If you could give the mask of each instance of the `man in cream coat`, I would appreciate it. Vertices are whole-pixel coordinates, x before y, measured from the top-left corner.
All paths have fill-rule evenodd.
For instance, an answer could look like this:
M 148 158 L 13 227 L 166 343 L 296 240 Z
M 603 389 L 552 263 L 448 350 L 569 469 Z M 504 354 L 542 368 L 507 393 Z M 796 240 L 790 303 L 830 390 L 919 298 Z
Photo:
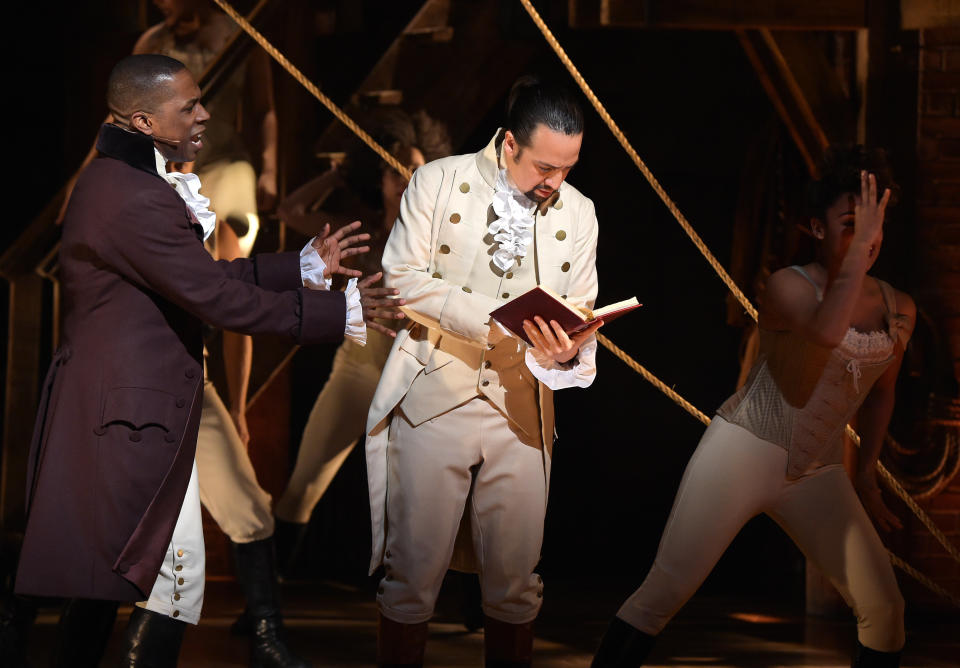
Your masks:
M 579 306 L 592 307 L 597 291 L 595 260 L 598 229 L 593 203 L 563 180 L 578 159 L 584 118 L 576 100 L 566 89 L 526 79 L 517 83 L 510 95 L 507 123 L 481 152 L 433 161 L 414 172 L 382 259 L 388 286 L 399 290 L 412 325 L 398 333 L 368 415 L 367 457 L 373 536 L 371 572 L 383 562 L 386 572 L 378 593 L 379 613 L 378 660 L 381 665 L 420 665 L 436 597 L 457 543 L 457 565 L 469 564 L 481 573 L 487 665 L 528 665 L 532 651 L 532 625 L 542 602 L 542 579 L 532 571 L 540 558 L 554 428 L 552 389 L 589 385 L 595 376 L 596 326 L 571 340 L 558 327 L 539 318 L 524 324 L 534 348 L 505 332 L 488 313 L 541 283 Z

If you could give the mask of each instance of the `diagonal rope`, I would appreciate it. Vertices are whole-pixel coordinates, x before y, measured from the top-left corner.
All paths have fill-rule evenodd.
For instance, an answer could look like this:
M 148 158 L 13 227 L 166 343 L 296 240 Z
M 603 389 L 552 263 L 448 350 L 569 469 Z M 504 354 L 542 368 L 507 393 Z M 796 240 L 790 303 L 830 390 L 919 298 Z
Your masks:
M 757 320 L 757 311 L 739 289 L 672 201 L 597 99 L 528 0 L 521 0 L 561 58 L 573 74 L 620 141 L 694 243 L 753 319 Z M 212 0 L 225 12 L 282 67 L 349 129 L 392 167 L 409 180 L 412 175 L 410 170 L 395 158 L 334 103 L 275 47 L 225 0 Z M 599 334 L 597 339 L 615 355 L 685 410 L 705 425 L 710 423 L 710 418 L 605 337 Z M 957 603 L 956 599 L 941 587 L 891 553 L 892 562 L 932 590 Z M 930 520 L 929 528 L 953 555 L 956 551 Z M 881 473 L 895 484 L 897 493 L 905 496 L 909 506 L 912 499 L 881 465 Z M 925 513 L 914 503 L 916 513 L 923 519 Z M 854 432 L 853 436 L 859 446 L 859 440 Z
M 519 0 L 546 40 L 615 137 L 700 252 L 750 316 L 757 322 L 758 318 L 757 311 L 702 240 L 638 154 L 579 71 L 529 0 Z M 878 460 L 877 467 L 880 475 L 934 536 L 955 561 L 960 562 L 960 552 L 884 466 Z M 660 381 L 651 379 L 651 374 L 638 364 L 627 362 L 631 367 L 700 421 L 704 422 L 703 414 L 697 410 L 692 411 L 685 406 L 686 401 Z M 605 337 L 598 335 L 598 340 L 619 358 L 626 362 L 623 351 L 616 347 Z M 846 434 L 860 447 L 860 438 L 848 424 Z
M 717 274 L 751 317 L 756 321 L 758 317 L 756 309 L 736 284 L 691 225 L 644 162 L 598 98 L 529 0 L 520 0 L 526 10 L 560 60 L 571 74 L 582 91 L 612 132 L 617 140 L 691 240 Z
M 378 143 L 316 86 L 254 27 L 249 21 L 240 14 L 226 0 L 213 0 L 216 4 L 272 57 L 282 67 L 299 83 L 352 132 L 373 150 L 388 164 L 408 180 L 412 175 L 410 170 Z

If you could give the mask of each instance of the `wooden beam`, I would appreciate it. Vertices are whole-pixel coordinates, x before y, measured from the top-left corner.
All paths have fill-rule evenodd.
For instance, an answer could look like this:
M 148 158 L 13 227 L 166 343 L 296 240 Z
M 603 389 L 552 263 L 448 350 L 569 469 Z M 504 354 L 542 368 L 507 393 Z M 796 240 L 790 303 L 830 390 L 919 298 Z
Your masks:
M 766 29 L 789 30 L 854 30 L 866 27 L 867 21 L 866 0 L 805 0 L 801 1 L 781 0 L 569 0 L 570 26 L 577 28 L 613 27 L 620 28 L 655 28 L 709 30 Z

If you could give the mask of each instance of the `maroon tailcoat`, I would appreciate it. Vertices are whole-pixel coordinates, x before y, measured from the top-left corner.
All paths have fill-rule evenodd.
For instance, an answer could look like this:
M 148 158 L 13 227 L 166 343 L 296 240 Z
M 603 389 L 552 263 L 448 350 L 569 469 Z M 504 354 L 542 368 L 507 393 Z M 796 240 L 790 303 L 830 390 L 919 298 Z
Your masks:
M 199 226 L 177 193 L 156 172 L 153 143 L 147 136 L 105 124 L 96 143 L 100 154 L 79 178 L 64 219 L 60 260 L 63 295 L 62 341 L 44 384 L 29 460 L 26 531 L 16 583 L 18 593 L 134 601 L 146 598 L 154 583 L 176 522 L 192 470 L 202 403 L 202 323 L 248 334 L 281 334 L 303 344 L 340 341 L 346 324 L 343 293 L 303 290 L 297 253 L 263 255 L 231 262 L 214 261 L 203 247 Z

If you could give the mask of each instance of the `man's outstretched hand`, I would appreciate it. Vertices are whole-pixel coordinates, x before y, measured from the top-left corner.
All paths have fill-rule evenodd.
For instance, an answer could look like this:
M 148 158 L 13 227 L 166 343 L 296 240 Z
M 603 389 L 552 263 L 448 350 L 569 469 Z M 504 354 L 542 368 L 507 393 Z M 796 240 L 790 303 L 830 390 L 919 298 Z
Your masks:
M 363 318 L 367 326 L 391 337 L 396 337 L 396 331 L 375 321 L 375 318 L 386 320 L 398 320 L 405 317 L 399 308 L 407 302 L 403 299 L 394 298 L 400 293 L 397 289 L 381 287 L 371 287 L 382 278 L 382 272 L 378 272 L 360 280 L 357 285 L 361 295 L 361 303 L 363 314 Z
M 324 274 L 325 278 L 329 278 L 334 274 L 339 274 L 349 277 L 358 277 L 362 275 L 360 271 L 341 266 L 341 261 L 346 258 L 368 252 L 370 246 L 353 246 L 357 243 L 369 240 L 370 235 L 366 233 L 356 234 L 350 234 L 358 229 L 361 225 L 361 221 L 356 221 L 342 227 L 332 234 L 329 234 L 329 222 L 324 228 L 322 233 L 313 240 L 311 244 L 320 256 L 326 267 Z

